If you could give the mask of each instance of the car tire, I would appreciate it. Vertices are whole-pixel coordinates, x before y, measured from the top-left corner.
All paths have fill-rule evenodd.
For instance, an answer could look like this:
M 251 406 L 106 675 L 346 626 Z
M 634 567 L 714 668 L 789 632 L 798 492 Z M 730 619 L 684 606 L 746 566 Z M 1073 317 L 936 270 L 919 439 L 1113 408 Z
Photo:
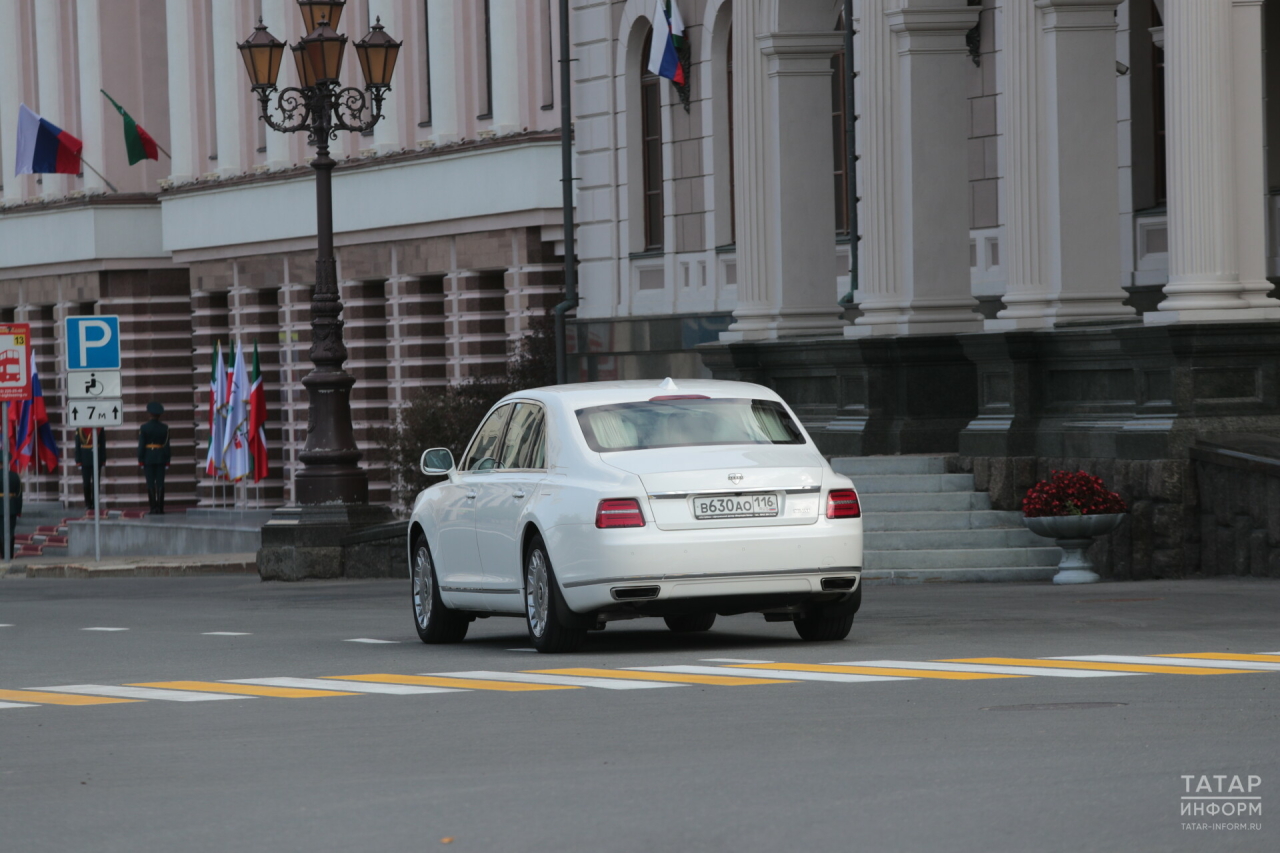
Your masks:
M 795 620 L 794 626 L 801 639 L 805 641 L 835 641 L 844 640 L 850 632 L 855 618 L 853 613 L 830 615 L 819 609 L 818 611 Z
M 715 623 L 717 614 L 713 613 L 698 613 L 667 616 L 663 619 L 670 630 L 677 633 L 692 633 L 709 631 Z
M 417 633 L 422 642 L 429 644 L 443 644 L 460 642 L 465 638 L 470 622 L 469 618 L 446 607 L 441 598 L 433 560 L 425 536 L 419 533 L 415 536 L 411 553 L 411 601 Z
M 535 536 L 526 549 L 523 572 L 526 608 L 526 621 L 533 646 L 538 652 L 550 654 L 573 652 L 580 648 L 585 639 L 587 630 L 579 625 L 563 599 L 544 543 L 540 536 Z

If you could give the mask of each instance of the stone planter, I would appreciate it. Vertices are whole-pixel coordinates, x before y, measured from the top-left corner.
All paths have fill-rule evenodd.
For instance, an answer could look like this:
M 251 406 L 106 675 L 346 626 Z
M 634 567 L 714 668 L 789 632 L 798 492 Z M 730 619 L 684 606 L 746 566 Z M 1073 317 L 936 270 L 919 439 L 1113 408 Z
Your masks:
M 1063 551 L 1058 573 L 1052 578 L 1055 584 L 1096 583 L 1100 579 L 1086 553 L 1095 538 L 1112 532 L 1125 517 L 1125 513 L 1065 516 L 1024 517 L 1024 521 L 1029 530 L 1039 536 L 1055 539 L 1056 543 Z

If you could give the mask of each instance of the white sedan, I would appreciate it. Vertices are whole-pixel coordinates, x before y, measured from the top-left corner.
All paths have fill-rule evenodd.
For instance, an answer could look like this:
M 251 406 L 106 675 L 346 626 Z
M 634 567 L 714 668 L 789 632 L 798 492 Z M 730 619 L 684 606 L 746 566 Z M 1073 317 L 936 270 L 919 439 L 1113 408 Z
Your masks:
M 804 640 L 841 640 L 847 636 L 861 601 L 862 521 L 854 483 L 833 471 L 786 404 L 771 389 L 744 382 L 669 380 L 590 383 L 543 388 L 507 395 L 487 415 L 458 463 L 447 449 L 426 450 L 420 460 L 423 473 L 447 477 L 416 496 L 408 532 L 413 607 L 418 634 L 425 643 L 461 642 L 475 617 L 524 616 L 534 645 L 542 653 L 577 649 L 588 631 L 625 618 L 662 617 L 673 631 L 710 630 L 717 616 L 759 611 L 769 621 L 791 621 Z

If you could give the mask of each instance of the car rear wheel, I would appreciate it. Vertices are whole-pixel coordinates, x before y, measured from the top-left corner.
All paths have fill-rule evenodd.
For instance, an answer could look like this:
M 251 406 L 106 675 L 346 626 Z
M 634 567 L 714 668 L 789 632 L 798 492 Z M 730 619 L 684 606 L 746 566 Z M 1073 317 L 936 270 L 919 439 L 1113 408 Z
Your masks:
M 412 602 L 417 633 L 423 643 L 434 644 L 457 643 L 465 638 L 470 621 L 467 617 L 447 608 L 441 598 L 429 547 L 424 536 L 418 534 L 415 538 L 412 550 L 411 580 L 412 584 Z
M 855 616 L 851 613 L 840 615 L 828 615 L 821 610 L 814 613 L 795 620 L 794 625 L 801 639 L 807 641 L 837 641 L 845 639 L 851 631 Z
M 691 633 L 708 631 L 714 626 L 717 614 L 713 613 L 702 613 L 667 616 L 663 618 L 667 626 L 672 632 L 682 633 Z
M 526 618 L 533 646 L 540 653 L 562 653 L 576 651 L 582 644 L 587 633 L 585 629 L 572 624 L 572 616 L 560 592 L 545 545 L 540 537 L 535 537 L 529 545 L 525 559 L 525 580 Z

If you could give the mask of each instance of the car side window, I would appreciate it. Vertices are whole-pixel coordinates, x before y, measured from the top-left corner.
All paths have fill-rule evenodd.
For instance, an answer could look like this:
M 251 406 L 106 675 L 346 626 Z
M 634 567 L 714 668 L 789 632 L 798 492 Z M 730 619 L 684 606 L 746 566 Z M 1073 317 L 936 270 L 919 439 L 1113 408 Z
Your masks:
M 526 469 L 532 467 L 529 463 L 530 450 L 540 429 L 542 418 L 542 409 L 539 405 L 528 403 L 517 403 L 504 438 L 502 452 L 499 458 L 500 467 L 504 469 Z
M 546 468 L 545 413 L 540 412 L 535 425 L 530 434 L 530 439 L 526 446 L 524 468 L 539 470 Z
M 497 467 L 498 445 L 513 408 L 513 404 L 506 404 L 493 412 L 483 424 L 473 440 L 463 467 L 467 471 L 479 471 L 490 470 Z

